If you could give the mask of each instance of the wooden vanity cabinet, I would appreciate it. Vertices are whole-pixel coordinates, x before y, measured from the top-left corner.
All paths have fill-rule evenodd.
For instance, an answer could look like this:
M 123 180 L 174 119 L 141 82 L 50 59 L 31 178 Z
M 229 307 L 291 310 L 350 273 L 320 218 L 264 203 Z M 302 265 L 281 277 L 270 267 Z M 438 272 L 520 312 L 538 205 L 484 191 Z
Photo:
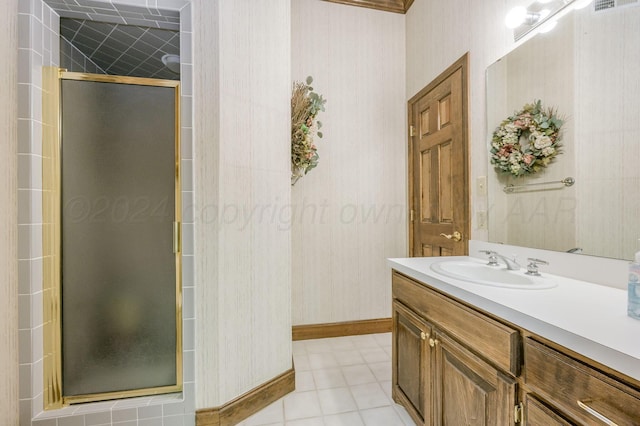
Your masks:
M 417 425 L 520 425 L 537 426 L 600 425 L 640 426 L 640 384 L 559 345 L 453 299 L 394 270 L 392 279 L 393 293 L 393 358 L 392 395 L 394 400 L 405 407 Z
M 509 369 L 519 370 L 513 363 L 511 352 L 518 352 L 519 340 L 514 338 L 515 331 L 486 317 L 415 282 L 399 274 L 393 274 L 393 347 L 392 392 L 394 400 L 405 407 L 417 425 L 504 425 L 515 424 L 514 414 L 517 396 L 517 382 Z M 502 347 L 507 355 L 498 357 L 498 364 L 503 363 L 504 370 L 481 355 L 485 346 L 493 353 L 495 345 Z

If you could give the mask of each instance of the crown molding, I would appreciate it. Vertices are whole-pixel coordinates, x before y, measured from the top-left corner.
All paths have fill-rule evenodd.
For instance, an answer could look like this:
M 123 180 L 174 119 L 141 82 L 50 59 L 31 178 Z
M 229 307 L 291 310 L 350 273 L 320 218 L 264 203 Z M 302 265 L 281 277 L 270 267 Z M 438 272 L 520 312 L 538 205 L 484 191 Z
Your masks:
M 329 2 L 362 7 L 380 10 L 389 12 L 405 14 L 409 9 L 413 3 L 414 0 L 323 0 Z

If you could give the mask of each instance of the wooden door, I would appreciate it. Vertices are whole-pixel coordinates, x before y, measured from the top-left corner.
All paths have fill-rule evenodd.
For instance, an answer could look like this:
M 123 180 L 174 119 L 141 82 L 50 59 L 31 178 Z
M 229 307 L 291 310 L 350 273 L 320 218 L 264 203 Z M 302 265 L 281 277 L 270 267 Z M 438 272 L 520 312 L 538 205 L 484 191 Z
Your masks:
M 410 256 L 468 255 L 469 224 L 468 155 L 467 55 L 465 55 L 409 101 L 409 118 L 410 132 L 409 155 L 410 221 Z
M 431 425 L 432 387 L 432 352 L 428 344 L 431 333 L 431 327 L 401 303 L 394 301 L 393 310 L 392 389 L 392 395 L 394 400 L 405 407 L 412 418 L 417 425 Z
M 434 344 L 435 350 L 435 375 L 434 394 L 435 398 L 434 415 L 434 425 L 496 426 L 515 425 L 514 410 L 516 402 L 516 381 L 493 367 L 469 351 L 447 336 L 442 334 L 437 334 Z

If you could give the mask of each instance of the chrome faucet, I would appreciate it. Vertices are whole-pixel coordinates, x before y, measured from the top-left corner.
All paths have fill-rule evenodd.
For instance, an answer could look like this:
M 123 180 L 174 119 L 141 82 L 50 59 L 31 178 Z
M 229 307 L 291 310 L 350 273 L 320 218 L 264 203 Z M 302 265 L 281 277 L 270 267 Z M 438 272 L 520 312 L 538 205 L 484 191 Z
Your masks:
M 480 250 L 480 252 L 487 254 L 489 257 L 489 261 L 488 266 L 498 266 L 497 258 L 501 259 L 505 264 L 508 270 L 519 270 L 521 266 L 517 262 L 515 258 L 511 259 L 494 251 L 488 250 Z
M 526 275 L 537 276 L 541 276 L 541 275 L 538 270 L 538 265 L 550 265 L 547 261 L 535 258 L 528 258 L 529 263 L 527 267 L 527 272 L 525 272 Z
M 479 252 L 487 254 L 489 262 L 486 264 L 489 266 L 499 266 L 497 259 L 496 253 L 495 251 L 487 250 L 479 250 Z
M 496 256 L 502 260 L 505 264 L 508 270 L 519 270 L 521 265 L 517 263 L 515 256 L 513 257 L 515 258 L 511 259 L 503 255 L 496 253 Z

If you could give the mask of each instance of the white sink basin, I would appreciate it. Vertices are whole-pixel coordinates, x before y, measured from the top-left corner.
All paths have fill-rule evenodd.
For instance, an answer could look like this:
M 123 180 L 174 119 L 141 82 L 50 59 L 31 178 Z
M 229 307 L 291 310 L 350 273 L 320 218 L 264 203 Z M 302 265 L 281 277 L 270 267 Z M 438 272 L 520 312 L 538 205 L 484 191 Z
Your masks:
M 515 271 L 508 270 L 502 265 L 497 267 L 489 266 L 485 263 L 469 261 L 442 261 L 431 264 L 431 269 L 437 273 L 452 278 L 472 283 L 498 287 L 518 289 L 546 289 L 556 287 L 557 283 L 553 279 L 542 276 L 538 277 L 526 275 L 523 270 Z

